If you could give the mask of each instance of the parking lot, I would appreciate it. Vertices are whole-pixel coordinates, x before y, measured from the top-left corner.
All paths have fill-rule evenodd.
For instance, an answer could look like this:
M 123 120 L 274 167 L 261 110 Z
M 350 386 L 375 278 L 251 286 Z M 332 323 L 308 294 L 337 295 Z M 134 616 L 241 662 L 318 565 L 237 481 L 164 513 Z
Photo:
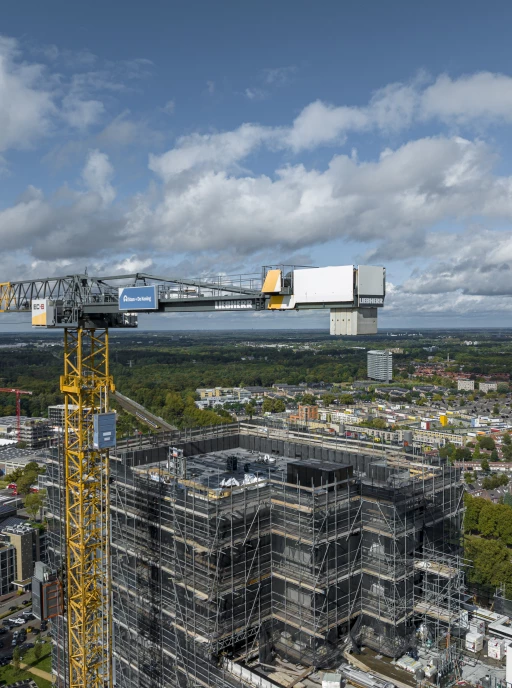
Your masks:
M 9 663 L 12 658 L 14 647 L 19 646 L 22 654 L 31 647 L 40 636 L 46 638 L 48 633 L 45 621 L 41 630 L 41 622 L 32 616 L 31 594 L 27 593 L 21 596 L 12 598 L 0 604 L 0 617 L 9 612 L 7 616 L 0 621 L 0 666 Z M 17 642 L 14 642 L 15 633 Z

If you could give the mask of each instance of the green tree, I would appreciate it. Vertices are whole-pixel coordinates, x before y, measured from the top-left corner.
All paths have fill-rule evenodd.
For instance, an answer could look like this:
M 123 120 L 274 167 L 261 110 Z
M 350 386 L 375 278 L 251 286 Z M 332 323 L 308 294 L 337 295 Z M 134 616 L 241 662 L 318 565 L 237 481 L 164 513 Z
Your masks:
M 18 646 L 17 645 L 14 649 L 13 654 L 13 658 L 12 663 L 14 668 L 14 672 L 17 674 L 20 670 L 20 661 L 21 655 L 20 650 Z
M 454 454 L 454 459 L 457 461 L 462 461 L 469 460 L 472 458 L 472 454 L 470 448 L 466 447 L 457 447 Z
M 34 656 L 37 661 L 41 658 L 43 643 L 39 640 L 35 642 L 34 647 Z
M 469 471 L 466 471 L 465 474 L 465 482 L 468 484 L 472 484 L 476 481 L 475 480 L 473 472 Z
M 351 405 L 355 403 L 354 399 L 352 395 L 347 393 L 348 394 L 344 394 L 340 395 L 339 400 L 340 404 L 345 405 Z
M 286 404 L 284 400 L 282 399 L 275 399 L 274 402 L 274 407 L 273 409 L 275 413 L 281 413 L 285 411 L 286 409 Z
M 500 413 L 500 409 L 498 404 L 495 404 L 492 411 L 494 415 L 498 415 Z
M 42 491 L 35 493 L 30 493 L 25 497 L 24 504 L 25 508 L 30 516 L 31 516 L 34 521 L 44 505 L 44 501 L 45 497 L 44 493 Z
M 491 450 L 495 449 L 495 442 L 493 438 L 489 436 L 482 436 L 478 438 L 478 440 L 481 448 L 484 449 Z
M 327 406 L 333 404 L 336 398 L 333 394 L 326 394 L 322 396 L 323 405 Z
M 28 495 L 32 486 L 37 482 L 38 473 L 32 472 L 24 472 L 20 477 L 17 482 L 17 492 L 22 495 Z
M 317 401 L 316 397 L 312 394 L 307 393 L 302 395 L 301 403 L 305 405 L 314 405 L 318 402 Z
M 478 461 L 479 460 L 481 459 L 481 453 L 480 446 L 477 442 L 477 444 L 473 453 L 473 459 Z
M 484 472 L 489 472 L 490 468 L 487 458 L 484 458 L 481 463 L 481 467 Z
M 508 461 L 512 461 L 512 445 L 508 444 L 504 444 L 502 447 L 502 452 L 504 460 Z
M 473 497 L 470 495 L 465 493 L 464 500 L 465 509 L 464 518 L 464 527 L 466 533 L 477 532 L 478 528 L 480 513 L 487 501 L 482 498 Z
M 503 434 L 502 439 L 504 445 L 512 445 L 512 439 L 511 435 L 507 432 Z
M 255 406 L 251 403 L 246 404 L 244 411 L 245 410 L 246 416 L 247 414 L 251 420 L 253 416 L 255 411 Z
M 495 462 L 499 461 L 499 456 L 496 449 L 493 449 L 490 456 L 490 460 L 493 462 Z
M 266 397 L 263 402 L 262 407 L 262 411 L 265 413 L 269 412 L 269 413 L 273 412 L 274 408 L 274 401 L 271 397 Z

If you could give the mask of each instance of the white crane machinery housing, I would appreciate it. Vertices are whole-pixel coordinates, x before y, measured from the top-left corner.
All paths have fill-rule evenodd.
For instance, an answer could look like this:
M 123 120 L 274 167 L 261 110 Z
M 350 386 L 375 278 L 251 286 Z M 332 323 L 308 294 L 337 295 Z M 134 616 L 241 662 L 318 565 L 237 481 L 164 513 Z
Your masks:
M 82 321 L 83 326 L 137 327 L 137 313 L 224 311 L 253 311 L 330 310 L 330 334 L 335 335 L 363 335 L 377 333 L 377 311 L 384 305 L 385 291 L 385 268 L 376 266 L 357 266 L 350 265 L 316 268 L 301 268 L 292 266 L 264 267 L 262 277 L 244 275 L 198 280 L 164 278 L 143 274 L 94 278 L 83 274 L 64 278 L 12 283 L 0 286 L 0 305 L 4 311 L 24 309 L 23 304 L 32 303 L 32 324 L 37 327 L 71 327 Z

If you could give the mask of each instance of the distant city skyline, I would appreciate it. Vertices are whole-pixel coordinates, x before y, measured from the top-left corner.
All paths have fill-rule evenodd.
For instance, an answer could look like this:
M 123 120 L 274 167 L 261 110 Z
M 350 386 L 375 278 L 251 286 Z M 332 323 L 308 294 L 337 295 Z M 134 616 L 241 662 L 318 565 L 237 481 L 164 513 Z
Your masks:
M 172 3 L 92 0 L 87 5 L 10 1 L 5 4 L 0 41 L 0 281 L 88 271 L 99 275 L 138 271 L 175 276 L 259 271 L 261 265 L 275 263 L 327 265 L 373 262 L 387 267 L 388 291 L 378 327 L 493 327 L 512 320 L 512 82 L 508 28 L 512 19 L 512 6 L 499 1 L 413 5 L 402 0 L 389 4 L 279 2 Z M 328 328 L 328 314 L 186 316 L 140 320 L 143 328 L 158 329 Z M 3 317 L 0 332 L 30 328 L 21 316 Z

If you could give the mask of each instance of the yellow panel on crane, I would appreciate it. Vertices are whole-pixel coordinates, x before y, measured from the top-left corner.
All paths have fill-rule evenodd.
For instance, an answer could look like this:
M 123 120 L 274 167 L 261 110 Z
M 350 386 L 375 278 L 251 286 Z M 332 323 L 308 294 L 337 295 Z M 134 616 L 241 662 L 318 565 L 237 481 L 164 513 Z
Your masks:
M 261 292 L 265 294 L 280 293 L 282 286 L 282 276 L 281 270 L 277 269 L 272 269 L 267 272 L 262 288 Z

